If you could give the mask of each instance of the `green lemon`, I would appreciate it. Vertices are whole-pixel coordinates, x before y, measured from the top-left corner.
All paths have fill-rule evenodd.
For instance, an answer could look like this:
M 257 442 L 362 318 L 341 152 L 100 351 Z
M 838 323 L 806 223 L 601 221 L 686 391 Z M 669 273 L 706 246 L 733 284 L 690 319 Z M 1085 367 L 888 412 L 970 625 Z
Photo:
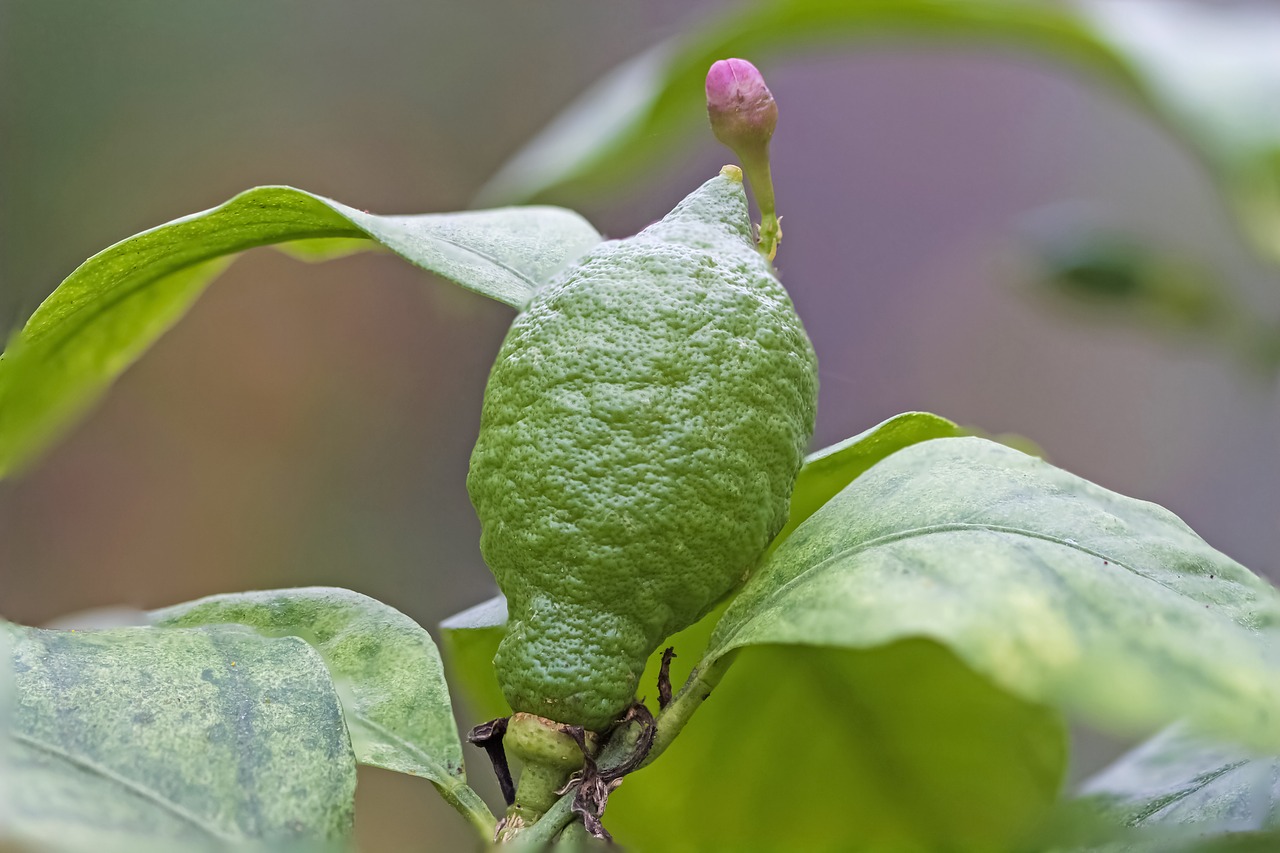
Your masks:
M 514 322 L 499 352 L 487 388 L 467 485 L 482 525 L 481 549 L 509 603 L 509 625 L 494 662 L 499 680 L 512 709 L 595 730 L 605 730 L 634 699 L 646 660 L 667 636 L 693 623 L 744 581 L 787 518 L 790 493 L 813 428 L 817 390 L 816 357 L 789 298 L 755 245 L 740 171 L 729 166 L 682 201 L 668 216 L 628 240 L 604 242 L 542 288 Z

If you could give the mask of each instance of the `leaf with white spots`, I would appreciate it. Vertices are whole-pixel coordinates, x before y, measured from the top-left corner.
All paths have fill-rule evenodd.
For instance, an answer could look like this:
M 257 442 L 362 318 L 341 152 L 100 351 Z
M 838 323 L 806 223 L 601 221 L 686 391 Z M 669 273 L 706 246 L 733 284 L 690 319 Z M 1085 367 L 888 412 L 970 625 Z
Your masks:
M 218 595 L 153 612 L 154 625 L 172 628 L 228 623 L 245 626 L 265 636 L 297 636 L 315 648 L 328 668 L 340 696 L 356 757 L 360 763 L 425 777 L 435 785 L 445 799 L 485 833 L 492 830 L 492 815 L 466 782 L 461 745 L 438 650 L 429 633 L 406 615 L 372 598 L 344 589 L 316 587 Z

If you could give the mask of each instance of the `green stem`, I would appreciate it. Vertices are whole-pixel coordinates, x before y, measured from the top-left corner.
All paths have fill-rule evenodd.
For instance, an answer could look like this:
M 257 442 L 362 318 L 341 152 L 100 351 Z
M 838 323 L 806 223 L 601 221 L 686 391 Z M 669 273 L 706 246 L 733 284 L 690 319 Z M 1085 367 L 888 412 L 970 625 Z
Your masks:
M 745 174 L 753 192 L 761 215 L 758 248 L 771 262 L 774 258 L 782 237 L 779 219 L 776 212 L 776 205 L 767 143 L 758 150 L 744 149 L 736 151 L 742 161 Z
M 571 822 L 574 816 L 571 810 L 573 798 L 573 791 L 562 796 L 538 821 L 522 831 L 511 843 L 502 846 L 513 853 L 537 853 L 549 847 L 561 830 Z
M 555 842 L 557 851 L 562 849 L 569 853 L 580 853 L 591 850 L 607 849 L 607 842 L 593 838 L 586 829 L 583 823 L 579 821 L 571 821 L 560 834 Z
M 734 649 L 708 664 L 695 668 L 673 701 L 657 715 L 655 722 L 657 727 L 652 747 L 641 767 L 647 766 L 667 748 L 722 679 L 738 653 Z M 525 853 L 542 850 L 550 845 L 556 837 L 574 818 L 571 808 L 574 791 L 561 796 L 536 822 L 520 832 L 511 849 Z M 609 742 L 602 751 L 599 761 L 601 768 L 615 766 L 626 758 L 631 746 L 631 739 L 621 730 Z
M 466 818 L 486 842 L 492 841 L 496 827 L 496 818 L 487 805 L 471 787 L 462 781 L 449 785 L 437 784 L 436 786 L 444 799 L 456 810 Z

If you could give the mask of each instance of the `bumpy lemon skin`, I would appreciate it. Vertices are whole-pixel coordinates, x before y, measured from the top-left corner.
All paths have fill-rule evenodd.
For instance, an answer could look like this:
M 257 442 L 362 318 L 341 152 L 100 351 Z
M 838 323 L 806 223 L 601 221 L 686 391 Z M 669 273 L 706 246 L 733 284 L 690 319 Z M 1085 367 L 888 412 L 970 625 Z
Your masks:
M 680 203 L 667 217 L 630 239 L 603 243 L 540 290 L 510 328 L 489 379 L 467 485 L 482 525 L 481 549 L 509 603 L 509 626 L 494 661 L 499 681 L 512 709 L 602 731 L 633 701 L 646 660 L 665 637 L 693 623 L 746 578 L 787 518 L 790 493 L 813 429 L 817 390 L 816 357 L 792 303 L 754 244 L 743 186 L 730 172 L 713 178 Z

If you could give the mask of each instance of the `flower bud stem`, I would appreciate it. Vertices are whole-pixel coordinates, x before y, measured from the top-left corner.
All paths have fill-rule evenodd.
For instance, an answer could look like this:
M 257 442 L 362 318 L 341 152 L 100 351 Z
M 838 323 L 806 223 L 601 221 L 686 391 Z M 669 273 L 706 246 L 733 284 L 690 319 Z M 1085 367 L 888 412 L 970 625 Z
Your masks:
M 744 172 L 749 182 L 761 215 L 761 222 L 759 227 L 758 246 L 761 252 L 771 261 L 775 258 L 778 246 L 782 238 L 780 219 L 777 215 L 767 146 L 762 156 L 745 157 L 739 152 L 743 160 Z

